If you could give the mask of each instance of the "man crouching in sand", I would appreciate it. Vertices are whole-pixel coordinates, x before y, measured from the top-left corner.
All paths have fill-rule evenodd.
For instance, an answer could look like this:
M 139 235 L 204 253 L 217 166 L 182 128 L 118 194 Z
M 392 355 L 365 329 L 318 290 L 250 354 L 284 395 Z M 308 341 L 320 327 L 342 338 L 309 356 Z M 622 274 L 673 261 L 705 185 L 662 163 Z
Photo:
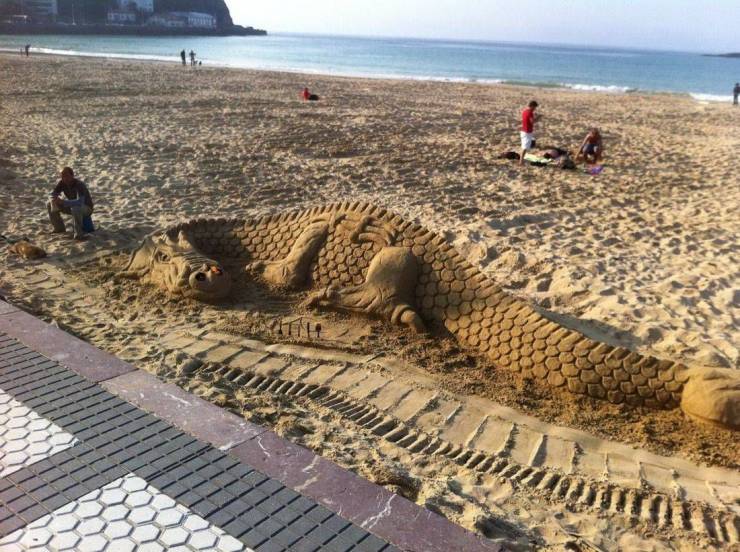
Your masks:
M 61 214 L 67 214 L 72 216 L 73 224 L 74 239 L 80 240 L 84 239 L 83 219 L 90 216 L 93 211 L 93 202 L 87 186 L 80 180 L 75 178 L 73 168 L 66 167 L 61 170 L 61 179 L 55 187 L 47 204 L 49 218 L 53 226 L 53 233 L 64 233 L 66 229 Z M 59 195 L 63 193 L 67 200 L 64 200 Z

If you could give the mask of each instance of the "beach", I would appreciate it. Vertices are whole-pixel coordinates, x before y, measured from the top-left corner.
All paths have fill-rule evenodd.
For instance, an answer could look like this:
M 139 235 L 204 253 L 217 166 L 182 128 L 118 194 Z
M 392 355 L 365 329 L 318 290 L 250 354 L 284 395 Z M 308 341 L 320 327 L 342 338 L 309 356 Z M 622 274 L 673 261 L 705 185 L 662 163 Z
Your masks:
M 191 218 L 250 217 L 345 201 L 363 201 L 379 205 L 440 234 L 503 289 L 590 336 L 643 353 L 699 367 L 740 368 L 738 231 L 740 224 L 740 189 L 735 160 L 740 143 L 740 110 L 728 104 L 704 103 L 677 94 L 600 93 L 551 88 L 334 77 L 206 67 L 193 69 L 167 63 L 2 54 L 0 58 L 0 233 L 12 240 L 24 238 L 47 250 L 51 269 L 18 258 L 0 242 L 0 293 L 98 346 L 262 422 L 367 477 L 382 480 L 471 529 L 500 537 L 509 547 L 524 549 L 539 538 L 561 547 L 578 532 L 605 548 L 690 550 L 711 542 L 665 530 L 647 537 L 629 525 L 609 524 L 578 512 L 549 513 L 548 509 L 503 488 L 480 495 L 474 475 L 460 475 L 444 463 L 420 465 L 410 454 L 376 442 L 360 431 L 337 433 L 332 413 L 311 414 L 306 403 L 273 403 L 262 394 L 235 401 L 205 379 L 194 384 L 162 366 L 170 353 L 151 341 L 178 331 L 178 322 L 227 331 L 228 308 L 179 305 L 128 282 L 120 285 L 110 278 L 147 233 Z M 397 348 L 391 337 L 377 345 L 413 361 L 450 393 L 496 401 L 535 417 L 663 454 L 736 471 L 740 464 L 733 432 L 685 423 L 680 410 L 628 412 L 617 406 L 533 391 L 507 376 L 485 380 L 480 365 L 465 366 L 463 350 L 449 363 L 449 351 L 404 342 Z M 594 175 L 552 167 L 523 166 L 500 158 L 501 152 L 519 149 L 520 111 L 532 98 L 539 102 L 538 145 L 576 149 L 591 126 L 600 128 L 606 148 L 603 173 Z M 98 231 L 82 243 L 51 233 L 44 205 L 62 166 L 71 165 L 92 191 Z M 65 297 L 45 292 L 52 271 L 58 280 L 74 279 L 93 291 Z M 369 353 L 362 329 L 344 344 L 354 352 Z M 303 102 L 298 95 L 305 85 L 322 98 L 319 102 Z M 353 438 L 363 439 L 365 453 L 350 454 Z M 507 526 L 487 523 L 485 519 L 505 519 Z

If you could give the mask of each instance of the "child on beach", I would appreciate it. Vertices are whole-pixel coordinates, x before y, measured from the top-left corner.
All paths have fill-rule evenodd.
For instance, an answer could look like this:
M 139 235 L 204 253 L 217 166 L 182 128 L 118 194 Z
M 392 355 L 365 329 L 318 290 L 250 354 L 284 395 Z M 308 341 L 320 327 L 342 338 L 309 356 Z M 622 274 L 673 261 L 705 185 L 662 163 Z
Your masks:
M 539 104 L 534 100 L 529 102 L 528 107 L 522 111 L 522 124 L 520 133 L 521 141 L 521 146 L 520 165 L 524 165 L 524 158 L 527 152 L 533 148 L 535 144 L 534 131 L 534 124 L 541 118 L 539 114 L 534 114 Z

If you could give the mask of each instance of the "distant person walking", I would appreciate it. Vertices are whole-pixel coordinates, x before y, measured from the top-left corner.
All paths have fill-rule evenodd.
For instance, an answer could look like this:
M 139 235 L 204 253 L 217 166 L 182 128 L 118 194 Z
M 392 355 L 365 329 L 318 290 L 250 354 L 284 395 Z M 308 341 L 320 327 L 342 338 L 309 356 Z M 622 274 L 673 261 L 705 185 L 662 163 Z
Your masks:
M 180 56 L 182 61 L 182 65 L 185 66 L 187 65 L 186 58 L 186 52 L 184 48 L 180 53 Z
M 522 124 L 520 133 L 521 141 L 521 146 L 520 165 L 523 165 L 525 154 L 534 147 L 535 143 L 534 130 L 535 123 L 541 118 L 539 114 L 534 114 L 539 104 L 534 100 L 529 102 L 528 107 L 522 111 Z
M 73 223 L 74 239 L 80 240 L 84 239 L 84 219 L 93 213 L 93 202 L 89 191 L 85 183 L 75 177 L 73 169 L 66 166 L 61 172 L 60 179 L 53 191 L 47 205 L 49 218 L 52 225 L 54 233 L 65 233 L 65 225 L 61 217 L 62 213 L 72 216 Z M 66 201 L 61 198 L 61 193 L 65 195 Z
M 30 44 L 26 44 L 24 48 L 26 57 L 28 57 L 30 54 L 30 50 L 31 46 Z
M 192 49 L 189 54 L 191 63 L 191 66 L 195 66 L 196 64 L 196 54 Z
M 740 83 L 736 83 L 733 90 L 733 105 L 738 105 L 738 99 L 740 96 Z

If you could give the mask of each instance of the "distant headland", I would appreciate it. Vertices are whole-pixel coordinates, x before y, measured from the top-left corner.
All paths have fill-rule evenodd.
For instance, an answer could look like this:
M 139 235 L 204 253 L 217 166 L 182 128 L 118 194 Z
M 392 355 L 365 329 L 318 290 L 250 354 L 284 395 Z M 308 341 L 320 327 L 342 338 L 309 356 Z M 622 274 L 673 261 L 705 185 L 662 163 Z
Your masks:
M 713 57 L 734 58 L 740 58 L 740 52 L 731 52 L 733 53 L 715 54 L 704 54 L 705 57 Z
M 0 0 L 0 34 L 66 34 L 79 35 L 88 34 L 156 36 L 194 35 L 201 36 L 265 36 L 267 31 L 233 24 L 229 9 L 224 0 Z

